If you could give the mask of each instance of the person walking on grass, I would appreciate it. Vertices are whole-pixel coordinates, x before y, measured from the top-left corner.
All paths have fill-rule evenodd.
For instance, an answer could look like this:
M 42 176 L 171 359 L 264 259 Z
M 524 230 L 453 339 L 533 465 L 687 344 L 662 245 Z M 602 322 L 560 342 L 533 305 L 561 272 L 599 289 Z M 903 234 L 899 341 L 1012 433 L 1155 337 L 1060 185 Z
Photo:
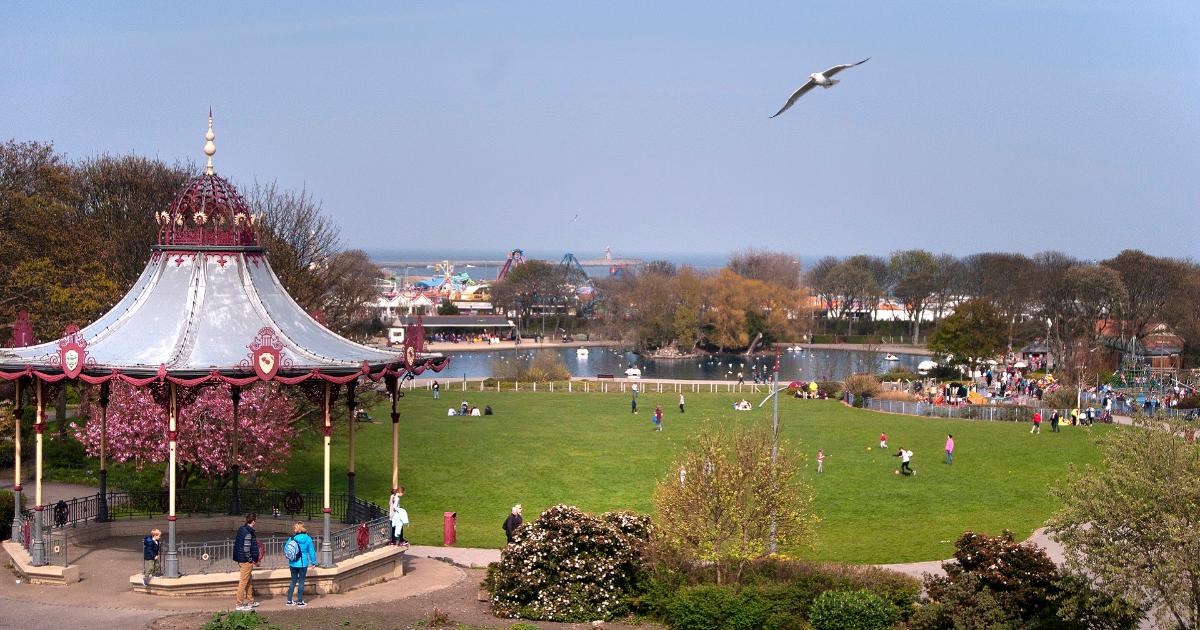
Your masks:
M 152 577 L 160 573 L 160 565 L 159 558 L 161 531 L 155 527 L 144 539 L 143 543 L 144 547 L 144 558 L 143 585 L 148 587 Z
M 655 431 L 662 431 L 662 426 L 663 414 L 661 406 L 656 405 L 654 413 L 653 420 L 655 427 Z
M 901 458 L 901 467 L 899 472 L 905 476 L 915 475 L 915 471 L 911 467 L 911 459 L 913 455 L 913 451 L 907 450 L 902 445 L 894 456 Z
M 1052 411 L 1050 419 L 1051 427 L 1053 432 L 1059 432 L 1060 415 L 1057 409 Z
M 260 560 L 258 543 L 255 535 L 256 514 L 252 512 L 245 516 L 245 524 L 238 529 L 233 550 L 233 558 L 239 567 L 239 579 L 235 601 L 236 610 L 247 611 L 259 607 L 259 603 L 253 599 L 253 588 L 251 582 L 251 574 L 254 567 Z
M 1032 418 L 1032 425 L 1030 433 L 1033 434 L 1040 434 L 1041 415 L 1039 411 L 1035 411 Z
M 949 433 L 945 445 L 945 464 L 952 464 L 953 460 L 954 442 L 953 436 Z
M 887 436 L 885 432 L 881 432 L 879 440 L 880 440 L 879 449 L 887 449 L 888 447 L 887 440 Z
M 296 521 L 293 526 L 293 535 L 289 541 L 296 543 L 292 550 L 294 557 L 287 554 L 289 544 L 285 543 L 285 555 L 288 559 L 291 578 L 287 592 L 287 597 L 285 605 L 300 608 L 307 606 L 303 596 L 306 576 L 309 567 L 316 565 L 315 548 L 312 538 L 307 532 L 303 522 Z M 292 599 L 294 589 L 296 598 Z
M 440 396 L 440 385 L 438 381 L 434 379 L 432 386 L 433 397 L 436 401 Z
M 825 457 L 822 449 L 818 449 L 817 458 L 817 473 L 822 475 L 823 471 L 823 464 Z
M 679 398 L 679 402 L 678 402 L 680 413 L 685 413 L 685 398 L 683 393 L 680 393 Z
M 512 507 L 510 515 L 505 520 L 502 527 L 505 532 L 508 544 L 513 544 L 516 530 L 523 524 L 522 512 L 522 508 L 521 504 L 517 504 Z

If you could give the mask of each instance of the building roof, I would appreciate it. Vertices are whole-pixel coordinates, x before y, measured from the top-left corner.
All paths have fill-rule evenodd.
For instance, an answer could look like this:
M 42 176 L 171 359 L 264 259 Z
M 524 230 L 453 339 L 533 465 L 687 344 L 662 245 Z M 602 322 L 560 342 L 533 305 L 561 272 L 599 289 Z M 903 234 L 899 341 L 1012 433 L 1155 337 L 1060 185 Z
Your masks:
M 451 315 L 447 316 L 428 316 L 422 318 L 425 328 L 481 328 L 514 327 L 514 323 L 506 317 L 497 315 Z M 416 322 L 418 318 L 406 316 L 396 318 L 391 327 L 402 327 Z
M 241 198 L 229 183 L 213 174 L 211 164 L 204 175 L 189 182 L 168 210 L 155 216 L 161 231 L 148 264 L 129 292 L 107 313 L 81 329 L 70 327 L 58 341 L 23 347 L 0 348 L 0 377 L 8 381 L 23 375 L 50 381 L 77 377 L 94 384 L 115 378 L 138 384 L 166 379 L 189 386 L 215 379 L 244 385 L 254 380 L 277 380 L 288 385 L 312 378 L 344 383 L 364 375 L 374 379 L 407 371 L 442 370 L 447 360 L 440 354 L 423 354 L 422 338 L 413 340 L 399 353 L 355 343 L 324 327 L 294 301 L 272 270 Z

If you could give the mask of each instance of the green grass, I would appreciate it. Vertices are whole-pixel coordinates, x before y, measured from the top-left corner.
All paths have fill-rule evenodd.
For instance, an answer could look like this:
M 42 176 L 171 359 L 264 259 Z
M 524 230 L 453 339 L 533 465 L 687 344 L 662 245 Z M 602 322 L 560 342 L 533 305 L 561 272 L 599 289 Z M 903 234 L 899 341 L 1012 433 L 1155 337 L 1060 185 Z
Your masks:
M 679 415 L 676 394 L 642 394 L 639 415 L 630 414 L 628 395 L 445 391 L 439 402 L 420 389 L 400 401 L 400 481 L 408 490 L 403 502 L 413 521 L 405 535 L 416 544 L 441 544 L 443 510 L 458 512 L 458 546 L 501 547 L 504 541 L 501 524 L 513 503 L 523 503 L 527 520 L 553 504 L 566 503 L 594 512 L 618 509 L 652 512 L 651 496 L 655 481 L 670 474 L 675 453 L 693 440 L 704 420 L 746 423 L 771 421 L 770 404 L 749 412 L 734 412 L 730 406 L 738 394 L 687 394 L 688 412 Z M 783 398 L 780 405 L 781 436 L 806 456 L 804 475 L 811 481 L 821 522 L 814 546 L 798 554 L 812 559 L 872 563 L 902 562 L 949 558 L 954 540 L 966 529 L 995 534 L 1006 528 L 1025 538 L 1057 508 L 1046 488 L 1066 477 L 1068 463 L 1095 463 L 1099 456 L 1094 441 L 1107 427 L 1090 430 L 1067 426 L 1061 434 L 1030 435 L 1026 424 L 920 418 L 851 409 L 833 401 L 806 401 Z M 357 491 L 360 496 L 385 505 L 390 482 L 391 427 L 388 421 L 357 427 Z M 288 473 L 270 480 L 275 487 L 320 488 L 322 456 L 317 436 L 309 436 L 296 450 Z M 347 452 L 344 422 L 333 439 L 333 489 L 345 490 Z M 497 415 L 489 417 L 446 417 L 446 408 L 465 398 L 478 407 L 491 403 Z M 890 456 L 900 445 L 914 451 L 915 478 L 894 475 L 900 460 Z M 946 433 L 954 433 L 957 446 L 953 466 L 942 464 Z M 655 403 L 665 408 L 664 432 L 652 432 L 651 414 Z M 826 450 L 825 474 L 815 475 L 815 454 L 818 448 Z M 889 435 L 890 453 L 879 452 L 878 435 L 883 430 Z M 371 411 L 374 418 L 388 418 L 383 407 Z

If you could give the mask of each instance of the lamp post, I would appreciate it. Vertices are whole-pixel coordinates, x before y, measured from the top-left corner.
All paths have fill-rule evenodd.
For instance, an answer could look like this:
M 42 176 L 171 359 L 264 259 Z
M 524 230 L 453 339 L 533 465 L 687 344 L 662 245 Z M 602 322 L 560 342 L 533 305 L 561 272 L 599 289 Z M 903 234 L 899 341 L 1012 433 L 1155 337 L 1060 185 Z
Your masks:
M 768 398 L 773 398 L 773 408 L 772 441 L 771 454 L 772 474 L 774 474 L 778 451 L 778 435 L 779 421 L 778 406 L 779 380 L 779 353 L 777 349 L 773 374 L 773 384 L 771 393 L 760 403 L 759 408 Z M 777 516 L 773 508 L 771 516 L 768 550 L 772 555 L 777 552 L 776 536 L 777 532 Z

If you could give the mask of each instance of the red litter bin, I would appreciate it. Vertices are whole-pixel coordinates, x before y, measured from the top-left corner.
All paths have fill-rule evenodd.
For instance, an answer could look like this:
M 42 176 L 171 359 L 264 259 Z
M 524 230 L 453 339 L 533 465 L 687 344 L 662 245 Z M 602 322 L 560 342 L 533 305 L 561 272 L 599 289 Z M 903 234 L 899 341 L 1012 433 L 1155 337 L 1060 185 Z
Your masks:
M 456 542 L 456 512 L 443 512 L 444 519 L 443 542 L 443 546 L 453 546 Z

